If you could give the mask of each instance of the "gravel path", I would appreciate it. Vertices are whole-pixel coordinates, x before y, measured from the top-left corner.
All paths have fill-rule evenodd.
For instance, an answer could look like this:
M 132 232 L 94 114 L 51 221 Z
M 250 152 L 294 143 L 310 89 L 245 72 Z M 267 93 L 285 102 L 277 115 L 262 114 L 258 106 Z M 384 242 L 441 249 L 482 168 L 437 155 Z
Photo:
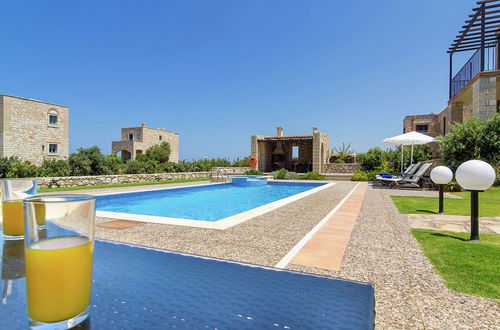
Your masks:
M 390 198 L 390 194 L 405 195 L 421 195 L 428 192 L 378 189 L 369 186 L 362 208 L 345 254 L 340 272 L 331 272 L 315 269 L 306 269 L 295 266 L 289 268 L 373 283 L 376 289 L 376 328 L 382 329 L 500 329 L 500 306 L 497 301 L 449 291 L 441 278 L 421 251 L 417 242 L 411 234 L 408 219 L 398 213 Z

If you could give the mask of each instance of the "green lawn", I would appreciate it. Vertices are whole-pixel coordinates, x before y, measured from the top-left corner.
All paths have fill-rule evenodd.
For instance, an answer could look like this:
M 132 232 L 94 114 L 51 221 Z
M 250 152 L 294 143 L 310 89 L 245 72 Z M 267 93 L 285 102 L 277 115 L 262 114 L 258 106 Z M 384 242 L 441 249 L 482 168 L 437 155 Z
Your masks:
M 436 198 L 426 197 L 402 196 L 390 196 L 401 214 L 437 214 L 438 210 L 438 192 L 436 191 Z M 479 194 L 479 216 L 486 217 L 500 217 L 500 188 L 491 188 Z M 444 210 L 446 214 L 453 215 L 462 215 L 466 216 L 470 215 L 470 192 L 452 193 L 463 198 L 461 199 L 444 198 Z
M 419 243 L 424 253 L 444 280 L 448 288 L 455 291 L 491 298 L 500 299 L 500 235 L 496 234 L 480 234 L 481 242 L 472 242 L 468 241 L 470 234 L 466 233 L 441 232 L 419 229 L 413 229 L 412 233 Z
M 190 182 L 207 181 L 211 180 L 208 178 L 203 178 L 199 179 L 185 179 L 173 180 L 163 181 L 147 182 L 137 183 L 115 184 L 104 185 L 82 186 L 73 187 L 51 188 L 43 188 L 38 190 L 39 193 L 48 192 L 71 191 L 78 190 L 99 189 L 108 188 L 123 187 L 138 186 L 151 185 L 164 184 L 179 183 Z

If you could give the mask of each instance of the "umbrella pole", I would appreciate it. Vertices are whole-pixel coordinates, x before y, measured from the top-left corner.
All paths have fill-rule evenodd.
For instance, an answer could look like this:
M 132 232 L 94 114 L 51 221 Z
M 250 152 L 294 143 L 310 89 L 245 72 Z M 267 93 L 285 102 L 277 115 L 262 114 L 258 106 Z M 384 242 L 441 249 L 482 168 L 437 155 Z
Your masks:
M 404 171 L 403 168 L 404 165 L 403 164 L 403 156 L 404 158 L 403 154 L 403 150 L 404 146 L 402 144 L 401 146 L 401 174 L 402 176 Z
M 413 164 L 413 143 L 411 146 L 411 164 Z

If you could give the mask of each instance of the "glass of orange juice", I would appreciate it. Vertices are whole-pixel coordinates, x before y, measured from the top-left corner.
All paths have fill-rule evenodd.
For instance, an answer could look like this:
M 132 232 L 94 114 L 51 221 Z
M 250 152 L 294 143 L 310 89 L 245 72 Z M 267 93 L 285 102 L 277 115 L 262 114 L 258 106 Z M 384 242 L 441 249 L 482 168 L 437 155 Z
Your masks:
M 45 196 L 35 196 L 24 199 L 25 229 L 25 253 L 27 304 L 30 327 L 45 329 L 69 329 L 84 321 L 88 316 L 88 309 L 91 298 L 92 270 L 94 242 L 95 197 L 84 195 L 47 195 Z M 37 220 L 42 205 L 47 224 L 44 237 L 40 235 Z
M 24 224 L 23 205 L 22 201 L 24 198 L 32 196 L 36 194 L 38 184 L 36 179 L 2 179 L 0 183 L 2 206 L 2 228 L 4 239 L 10 240 L 17 239 L 22 239 L 24 236 Z M 39 228 L 41 228 L 45 225 L 44 212 L 40 206 L 37 211 L 38 217 Z

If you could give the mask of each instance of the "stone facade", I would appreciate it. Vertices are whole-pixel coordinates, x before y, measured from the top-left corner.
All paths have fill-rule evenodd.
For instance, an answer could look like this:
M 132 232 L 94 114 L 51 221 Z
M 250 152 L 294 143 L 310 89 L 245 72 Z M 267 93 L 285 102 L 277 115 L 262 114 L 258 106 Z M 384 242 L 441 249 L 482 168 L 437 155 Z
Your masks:
M 481 72 L 474 77 L 454 96 L 448 102 L 447 108 L 437 115 L 433 114 L 425 115 L 406 116 L 403 121 L 403 132 L 416 131 L 416 124 L 427 124 L 429 128 L 428 132 L 421 132 L 432 136 L 445 135 L 450 132 L 451 128 L 454 123 L 463 123 L 474 116 L 485 120 L 489 118 L 500 111 L 500 70 Z
M 342 173 L 351 174 L 361 169 L 361 164 L 355 163 L 327 163 L 322 165 L 322 173 L 326 174 L 331 173 Z
M 69 151 L 69 108 L 64 106 L 18 97 L 7 95 L 0 95 L 0 156 L 5 157 L 16 156 L 23 160 L 27 160 L 39 166 L 45 159 L 67 159 Z
M 317 128 L 313 126 L 312 135 L 288 136 L 283 136 L 283 127 L 277 127 L 276 136 L 271 136 L 255 135 L 251 137 L 251 145 L 250 149 L 251 155 L 257 157 L 258 162 L 257 169 L 263 172 L 270 172 L 282 168 L 296 172 L 321 171 L 322 164 L 327 163 L 330 156 L 330 147 L 329 145 L 330 139 L 328 134 L 318 132 Z
M 112 175 L 88 176 L 53 177 L 44 177 L 38 178 L 40 188 L 63 187 L 92 186 L 95 185 L 99 185 L 133 183 L 164 181 L 186 179 L 210 178 L 211 172 L 182 172 L 180 173 L 166 173 L 144 174 L 134 174 Z
M 438 115 L 434 114 L 429 114 L 427 115 L 416 115 L 406 116 L 403 121 L 403 133 L 414 131 L 432 136 L 433 138 L 439 134 L 438 120 Z
M 112 141 L 112 153 L 115 154 L 121 151 L 121 156 L 124 161 L 131 159 L 135 159 L 137 155 L 145 152 L 149 148 L 155 145 L 161 144 L 163 142 L 169 142 L 171 150 L 170 159 L 171 162 L 178 162 L 179 158 L 179 134 L 168 131 L 162 128 L 149 128 L 144 123 L 139 127 L 121 128 L 121 141 Z

